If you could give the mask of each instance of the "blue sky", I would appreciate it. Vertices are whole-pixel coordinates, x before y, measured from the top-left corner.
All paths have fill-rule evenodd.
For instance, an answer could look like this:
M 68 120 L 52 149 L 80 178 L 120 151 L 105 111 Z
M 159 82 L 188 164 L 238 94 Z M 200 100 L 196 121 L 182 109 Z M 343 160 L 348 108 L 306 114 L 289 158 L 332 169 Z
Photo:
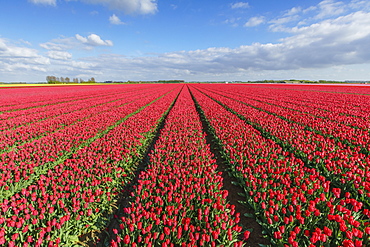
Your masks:
M 333 0 L 313 1 L 286 0 L 282 1 L 270 0 L 231 1 L 221 0 L 95 0 L 13 0 L 0 2 L 0 81 L 44 81 L 48 75 L 87 79 L 94 76 L 97 81 L 112 80 L 140 80 L 183 79 L 188 81 L 227 80 L 298 79 L 323 80 L 370 80 L 370 2 L 366 0 L 356 0 L 340 1 Z

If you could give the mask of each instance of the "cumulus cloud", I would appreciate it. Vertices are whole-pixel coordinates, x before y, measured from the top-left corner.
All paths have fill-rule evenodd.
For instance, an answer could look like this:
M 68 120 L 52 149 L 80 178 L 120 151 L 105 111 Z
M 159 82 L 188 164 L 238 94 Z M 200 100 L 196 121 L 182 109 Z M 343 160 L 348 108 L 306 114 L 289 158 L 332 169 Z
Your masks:
M 363 63 L 370 62 L 370 52 L 366 47 L 370 40 L 370 13 L 366 13 L 360 11 L 333 19 L 327 20 L 304 27 L 297 27 L 292 29 L 293 35 L 287 38 L 281 40 L 281 42 L 276 44 L 254 44 L 250 46 L 243 46 L 233 51 L 223 58 L 227 60 L 234 58 L 245 68 L 270 69 L 286 69 L 327 67 L 337 65 Z M 243 57 L 248 58 L 243 64 Z M 237 56 L 243 54 L 245 56 Z
M 41 47 L 48 50 L 63 51 L 71 49 L 77 46 L 76 38 L 74 37 L 66 37 L 68 38 L 62 37 L 64 38 L 60 38 L 54 39 L 48 42 L 42 43 L 40 44 L 40 48 Z
M 289 32 L 290 28 L 285 26 L 287 25 L 285 24 L 291 23 L 300 19 L 298 15 L 293 15 L 291 16 L 286 16 L 269 21 L 270 24 L 269 29 L 274 32 L 278 32 L 281 31 L 285 32 Z M 301 23 L 303 23 L 302 21 Z
M 110 16 L 109 20 L 111 24 L 117 25 L 121 25 L 126 24 L 120 20 L 119 17 L 118 17 L 114 14 L 111 16 Z
M 244 8 L 248 8 L 250 7 L 248 2 L 236 2 L 238 3 L 231 4 L 231 8 L 233 9 Z
M 157 12 L 157 0 L 79 0 L 82 2 L 89 4 L 97 4 L 105 6 L 113 10 L 118 11 L 122 11 L 127 14 L 153 14 Z M 27 0 L 32 3 L 37 4 L 51 5 L 56 6 L 57 2 L 56 0 Z M 67 1 L 71 1 L 73 0 L 64 0 Z M 79 1 L 75 0 L 74 1 Z
M 62 51 L 48 51 L 47 54 L 49 58 L 57 60 L 68 60 L 72 58 L 72 54 L 68 52 Z
M 249 27 L 258 25 L 264 23 L 270 23 L 269 30 L 276 32 L 286 32 L 291 26 L 298 25 L 305 25 L 309 23 L 313 23 L 317 21 L 335 17 L 361 9 L 365 11 L 370 9 L 370 4 L 365 1 L 361 0 L 353 0 L 349 3 L 344 3 L 340 1 L 332 0 L 323 0 L 316 5 L 305 8 L 305 9 L 299 6 L 296 6 L 282 12 L 272 17 L 270 12 L 264 16 L 271 16 L 269 20 L 265 18 L 261 23 L 261 17 L 253 17 L 243 25 Z M 245 2 L 238 2 L 230 5 L 233 9 L 242 8 L 249 8 L 249 4 Z
M 25 47 L 20 46 L 16 46 L 12 44 L 9 44 L 5 39 L 1 39 L 0 37 L 0 57 L 13 58 L 35 58 L 39 56 L 37 50 Z
M 359 11 L 345 16 L 342 16 L 335 19 L 326 20 L 319 23 L 316 23 L 309 26 L 292 28 L 291 31 L 295 35 L 281 40 L 285 43 L 292 44 L 296 42 L 300 44 L 306 45 L 314 43 L 326 47 L 337 46 L 336 48 L 347 46 L 355 48 L 354 43 L 362 46 L 369 36 L 370 34 L 370 13 Z
M 302 11 L 301 7 L 293 7 L 284 14 L 286 16 L 290 16 L 298 14 Z
M 350 8 L 357 9 L 364 11 L 370 11 L 370 2 L 366 0 L 367 1 L 363 0 L 352 0 L 349 4 Z
M 110 40 L 102 40 L 100 36 L 96 34 L 90 34 L 89 36 L 85 37 L 78 34 L 77 34 L 73 37 L 63 37 L 51 40 L 51 41 L 39 44 L 41 45 L 39 46 L 47 50 L 58 51 L 62 52 L 65 51 L 77 49 L 78 50 L 84 49 L 86 50 L 90 50 L 98 46 L 113 46 L 113 42 Z M 53 53 L 53 54 L 57 54 L 58 53 Z
M 314 71 L 313 69 L 323 70 L 325 68 L 336 71 L 332 68 L 370 63 L 370 51 L 368 47 L 370 40 L 370 13 L 360 11 L 350 14 L 304 26 L 292 28 L 290 37 L 285 38 L 276 43 L 256 43 L 235 48 L 217 47 L 199 50 L 173 52 L 158 54 L 154 56 L 128 57 L 116 54 L 104 54 L 97 57 L 86 57 L 74 61 L 71 54 L 58 50 L 49 50 L 48 58 L 40 56 L 35 50 L 25 47 L 11 47 L 4 40 L 0 40 L 0 64 L 6 64 L 1 70 L 13 68 L 17 64 L 18 68 L 35 70 L 45 68 L 44 64 L 50 63 L 49 58 L 53 64 L 58 63 L 64 70 L 76 74 L 94 74 L 98 72 L 107 77 L 116 76 L 119 80 L 139 78 L 154 79 L 168 78 L 168 76 L 183 78 L 218 78 L 216 77 L 227 78 L 231 76 L 252 74 L 259 77 L 264 73 L 289 75 L 289 71 Z M 110 44 L 97 36 L 92 35 L 85 37 L 76 34 L 76 37 L 62 39 L 65 44 L 72 41 L 89 46 Z M 44 47 L 58 47 L 55 41 L 51 43 L 45 43 Z M 127 77 L 118 77 L 123 75 Z
M 357 75 L 352 68 L 361 68 L 365 71 L 370 62 L 370 51 L 368 47 L 370 40 L 370 13 L 362 10 L 350 13 L 348 11 L 337 16 L 327 16 L 321 19 L 312 18 L 308 19 L 301 18 L 295 19 L 297 15 L 304 15 L 308 10 L 296 7 L 286 11 L 272 22 L 265 19 L 263 22 L 282 26 L 289 36 L 273 43 L 244 45 L 236 48 L 220 47 L 189 51 L 181 51 L 135 57 L 128 57 L 118 54 L 105 54 L 77 59 L 67 51 L 71 49 L 93 49 L 97 46 L 108 46 L 113 45 L 112 41 L 104 40 L 95 34 L 84 36 L 78 34 L 73 37 L 65 37 L 41 44 L 40 46 L 48 50 L 46 56 L 42 56 L 35 50 L 25 46 L 11 44 L 6 40 L 0 38 L 0 71 L 5 75 L 5 71 L 20 72 L 24 70 L 40 71 L 46 68 L 51 68 L 49 74 L 62 74 L 69 70 L 73 75 L 82 74 L 92 74 L 101 73 L 102 77 L 119 80 L 140 79 L 186 78 L 200 80 L 210 78 L 248 78 L 252 75 L 260 79 L 269 75 L 283 75 L 290 78 L 297 71 L 296 75 L 305 75 L 309 76 L 311 72 L 320 72 L 318 79 L 332 79 L 339 75 L 345 76 L 344 71 Z M 315 16 L 322 12 L 322 8 L 316 7 L 309 10 Z M 258 23 L 258 19 L 250 19 L 250 25 Z M 331 77 L 324 77 L 324 71 L 330 72 Z M 356 7 L 360 7 L 360 1 L 356 0 Z M 370 75 L 370 72 L 363 72 L 362 75 Z M 302 23 L 294 26 L 294 21 Z M 329 1 L 322 1 L 329 5 Z
M 105 6 L 112 10 L 118 11 L 122 11 L 127 14 L 153 14 L 157 12 L 157 1 L 155 0 L 80 0 L 88 4 L 97 4 Z
M 29 0 L 29 2 L 36 4 L 40 4 L 49 5 L 56 6 L 56 0 Z
M 268 22 L 272 24 L 269 27 L 270 30 L 275 32 L 282 31 L 286 31 L 290 29 L 286 27 L 285 28 L 285 24 L 291 23 L 299 20 L 299 24 L 303 24 L 305 22 L 302 18 L 301 13 L 309 10 L 304 10 L 303 11 L 301 7 L 294 7 L 286 11 L 280 16 L 277 18 L 273 19 Z
M 0 38 L 0 71 L 3 74 L 11 74 L 13 73 L 18 76 L 20 72 L 24 73 L 24 71 L 46 71 L 46 66 L 50 65 L 50 59 L 39 54 L 37 50 L 30 48 L 16 45 L 8 40 Z
M 292 28 L 299 26 L 303 26 L 316 23 L 319 21 L 328 20 L 335 17 L 344 16 L 348 14 L 353 13 L 359 10 L 366 11 L 370 11 L 370 3 L 360 0 L 353 0 L 349 3 L 345 3 L 340 1 L 330 0 L 323 0 L 316 5 L 308 7 L 304 9 L 298 6 L 294 7 L 267 21 L 266 22 L 270 23 L 269 30 L 275 32 L 290 32 Z
M 75 68 L 84 70 L 84 72 L 87 71 L 94 69 L 95 65 L 96 67 L 95 63 L 90 62 L 78 61 L 72 61 L 71 64 L 72 68 L 77 69 Z
M 229 24 L 234 27 L 236 27 L 240 24 L 237 23 L 239 22 L 241 18 L 228 18 L 230 19 L 225 19 L 227 20 L 223 21 L 223 23 L 228 24 Z
M 171 52 L 152 56 L 129 58 L 122 56 L 102 56 L 98 58 L 90 58 L 89 62 L 94 62 L 97 69 L 111 73 L 119 71 L 133 76 L 137 73 L 146 73 L 155 77 L 166 73 L 194 77 L 208 75 L 228 75 L 246 73 L 253 71 L 289 71 L 318 69 L 358 64 L 370 63 L 370 51 L 368 47 L 370 40 L 370 13 L 358 12 L 303 27 L 297 27 L 292 30 L 292 35 L 275 43 L 244 45 L 234 49 L 223 47 L 217 47 L 200 50 Z
M 113 46 L 113 42 L 109 40 L 102 40 L 99 35 L 93 34 L 92 34 L 86 37 L 84 37 L 78 34 L 75 35 L 75 36 L 77 40 L 83 43 L 84 44 L 92 46 Z
M 318 4 L 319 13 L 315 17 L 319 19 L 332 16 L 336 16 L 345 12 L 345 4 L 342 2 L 337 2 L 333 0 L 324 0 Z
M 261 16 L 257 17 L 252 17 L 243 25 L 246 27 L 252 27 L 257 26 L 265 22 L 265 17 Z

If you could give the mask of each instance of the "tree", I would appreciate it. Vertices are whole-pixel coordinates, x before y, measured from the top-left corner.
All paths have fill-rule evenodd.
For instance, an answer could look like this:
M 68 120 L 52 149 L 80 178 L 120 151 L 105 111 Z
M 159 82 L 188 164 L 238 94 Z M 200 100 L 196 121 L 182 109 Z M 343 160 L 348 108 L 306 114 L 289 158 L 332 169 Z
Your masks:
M 95 83 L 95 78 L 93 77 L 91 78 L 86 82 L 89 83 Z
M 56 77 L 54 76 L 47 76 L 46 79 L 48 83 L 53 84 L 57 83 L 58 82 Z

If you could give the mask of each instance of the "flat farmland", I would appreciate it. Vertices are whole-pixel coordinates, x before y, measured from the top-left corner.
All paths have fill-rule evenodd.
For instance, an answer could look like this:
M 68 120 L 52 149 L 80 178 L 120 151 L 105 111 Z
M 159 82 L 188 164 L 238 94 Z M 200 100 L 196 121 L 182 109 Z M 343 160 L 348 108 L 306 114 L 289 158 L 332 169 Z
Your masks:
M 0 93 L 0 246 L 285 246 L 370 246 L 370 86 L 250 84 L 133 84 L 129 85 L 96 85 L 52 87 L 1 87 Z

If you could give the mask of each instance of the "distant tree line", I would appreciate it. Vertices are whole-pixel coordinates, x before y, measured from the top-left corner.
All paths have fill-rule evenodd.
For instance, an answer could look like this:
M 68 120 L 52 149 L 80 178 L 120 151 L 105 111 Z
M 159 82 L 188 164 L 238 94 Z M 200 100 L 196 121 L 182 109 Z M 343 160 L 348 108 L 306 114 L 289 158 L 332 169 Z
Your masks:
M 182 80 L 166 80 L 150 81 L 134 81 L 128 80 L 127 83 L 134 83 L 132 84 L 141 83 L 183 83 L 186 81 Z
M 316 81 L 312 80 L 301 80 L 291 79 L 289 80 L 264 80 L 252 81 L 248 81 L 248 83 L 304 83 L 315 84 L 313 83 L 319 84 L 336 83 L 346 83 L 342 81 L 334 81 L 320 80 Z
M 46 79 L 47 83 L 50 84 L 59 84 L 76 83 L 96 83 L 95 78 L 93 77 L 86 81 L 80 78 L 73 78 L 72 80 L 68 77 L 61 77 L 51 76 L 47 76 Z

